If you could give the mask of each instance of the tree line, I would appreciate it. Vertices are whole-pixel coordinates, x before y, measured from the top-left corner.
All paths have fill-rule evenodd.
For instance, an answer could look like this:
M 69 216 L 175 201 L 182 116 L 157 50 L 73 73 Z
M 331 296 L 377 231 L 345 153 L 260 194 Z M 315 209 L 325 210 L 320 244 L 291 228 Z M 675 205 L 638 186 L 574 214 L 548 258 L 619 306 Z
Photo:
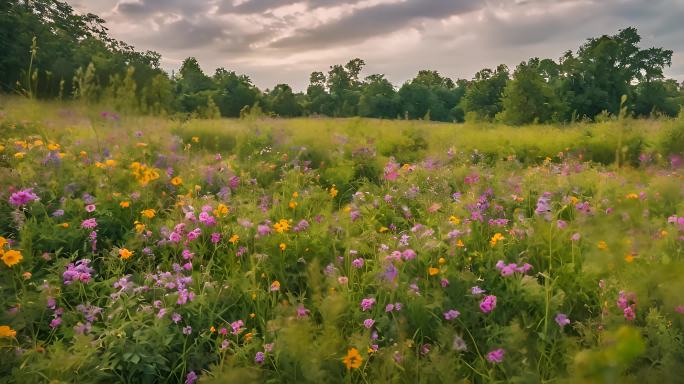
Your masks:
M 365 62 L 357 57 L 344 64 L 331 66 L 327 72 L 312 72 L 306 92 L 295 92 L 285 83 L 263 91 L 256 87 L 248 76 L 221 67 L 208 76 L 194 57 L 186 58 L 178 71 L 170 74 L 160 68 L 160 55 L 154 51 L 138 52 L 130 45 L 109 37 L 104 20 L 93 14 L 78 15 L 67 3 L 56 0 L 8 0 L 0 4 L 0 89 L 6 93 L 18 93 L 41 99 L 76 99 L 88 103 L 104 103 L 121 112 L 157 114 L 178 114 L 202 117 L 236 117 L 256 107 L 265 113 L 285 117 L 320 115 L 335 117 L 357 116 L 378 118 L 421 119 L 440 121 L 496 121 L 516 125 L 533 123 L 566 122 L 618 114 L 624 106 L 634 116 L 677 115 L 684 104 L 684 84 L 664 77 L 664 68 L 670 66 L 673 52 L 662 48 L 641 49 L 638 31 L 631 27 L 620 30 L 616 34 L 590 38 L 575 51 L 567 51 L 558 60 L 531 58 L 511 70 L 505 65 L 479 70 L 472 79 L 453 80 L 433 70 L 420 70 L 414 78 L 396 88 L 382 73 L 361 77 Z

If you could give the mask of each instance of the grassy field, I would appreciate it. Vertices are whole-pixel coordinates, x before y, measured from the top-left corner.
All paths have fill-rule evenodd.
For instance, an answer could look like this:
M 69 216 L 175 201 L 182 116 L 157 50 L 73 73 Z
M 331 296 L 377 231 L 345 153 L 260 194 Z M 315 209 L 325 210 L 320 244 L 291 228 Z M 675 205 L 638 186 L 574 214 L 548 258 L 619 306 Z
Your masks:
M 558 126 L 508 126 L 355 119 L 271 119 L 252 115 L 240 120 L 180 120 L 158 117 L 121 116 L 99 108 L 0 98 L 0 365 L 0 383 L 155 383 L 178 382 L 445 383 L 536 382 L 581 383 L 680 382 L 684 376 L 684 198 L 683 178 L 684 120 L 614 120 Z

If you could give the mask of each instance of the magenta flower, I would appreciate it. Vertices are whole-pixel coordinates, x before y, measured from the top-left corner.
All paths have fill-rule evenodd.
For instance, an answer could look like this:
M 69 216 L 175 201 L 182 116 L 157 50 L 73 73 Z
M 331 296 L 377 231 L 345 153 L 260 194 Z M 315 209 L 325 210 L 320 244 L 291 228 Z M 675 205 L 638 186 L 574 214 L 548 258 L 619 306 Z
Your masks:
M 95 211 L 96 210 L 96 206 L 93 204 L 89 204 L 85 206 L 85 210 L 89 213 L 91 213 Z
M 186 377 L 185 384 L 194 384 L 198 377 L 196 373 L 193 371 L 192 371 L 188 373 Z
M 260 351 L 255 354 L 255 358 L 254 359 L 255 363 L 259 365 L 263 364 L 265 358 L 265 354 L 262 352 Z
M 97 222 L 95 218 L 90 218 L 85 220 L 81 223 L 81 227 L 85 229 L 92 229 L 97 227 Z
M 497 297 L 493 295 L 488 295 L 483 298 L 479 305 L 480 308 L 483 313 L 489 313 L 495 309 L 497 301 Z
M 39 200 L 39 197 L 34 193 L 32 188 L 28 188 L 14 193 L 9 197 L 9 203 L 17 207 L 25 205 L 33 201 Z
M 373 298 L 366 298 L 362 300 L 360 305 L 362 310 L 363 311 L 367 311 L 371 309 L 376 302 L 377 301 Z
M 505 351 L 501 348 L 491 351 L 487 354 L 487 359 L 489 362 L 496 363 L 501 363 L 503 360 Z
M 364 259 L 362 258 L 357 258 L 352 261 L 352 266 L 356 268 L 362 268 L 364 264 Z
M 555 322 L 562 328 L 567 325 L 571 323 L 570 319 L 568 318 L 566 314 L 560 313 L 558 313 L 555 318 Z
M 374 325 L 375 321 L 372 319 L 371 318 L 364 320 L 364 322 L 363 323 L 365 328 L 369 329 Z

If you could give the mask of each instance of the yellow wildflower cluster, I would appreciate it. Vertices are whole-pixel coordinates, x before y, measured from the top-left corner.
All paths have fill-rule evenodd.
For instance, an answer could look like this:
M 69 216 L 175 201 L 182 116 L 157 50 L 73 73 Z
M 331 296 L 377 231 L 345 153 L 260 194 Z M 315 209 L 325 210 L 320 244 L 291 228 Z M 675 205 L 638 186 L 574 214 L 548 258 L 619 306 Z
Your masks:
M 284 233 L 289 231 L 290 225 L 289 221 L 286 219 L 281 219 L 273 225 L 274 230 L 279 233 Z
M 229 207 L 222 203 L 219 203 L 217 207 L 214 211 L 214 215 L 218 217 L 222 217 L 226 216 L 229 212 L 230 211 Z
M 159 171 L 155 168 L 142 164 L 138 162 L 133 162 L 130 166 L 133 175 L 140 184 L 144 186 L 150 182 L 159 178 Z
M 0 236 L 0 257 L 7 267 L 11 267 L 19 263 L 23 258 L 23 257 L 20 251 L 12 250 L 4 250 L 5 246 L 8 245 L 8 241 L 4 237 Z
M 95 163 L 96 167 L 103 169 L 106 168 L 114 168 L 112 167 L 116 166 L 116 161 L 112 159 L 108 159 L 103 162 L 97 162 Z
M 492 237 L 490 241 L 490 245 L 493 247 L 495 247 L 498 242 L 502 240 L 505 240 L 505 237 L 500 233 L 495 233 Z

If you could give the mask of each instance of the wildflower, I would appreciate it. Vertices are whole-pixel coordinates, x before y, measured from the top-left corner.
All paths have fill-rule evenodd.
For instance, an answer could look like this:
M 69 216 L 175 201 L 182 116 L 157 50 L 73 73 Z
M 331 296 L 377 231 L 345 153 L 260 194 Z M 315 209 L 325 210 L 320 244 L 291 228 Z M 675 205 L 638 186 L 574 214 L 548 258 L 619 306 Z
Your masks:
M 35 201 L 39 200 L 39 197 L 34 193 L 32 188 L 29 188 L 16 192 L 11 195 L 9 199 L 9 203 L 17 207 L 20 207 L 29 203 Z
M 147 218 L 150 219 L 154 217 L 155 217 L 156 211 L 153 209 L 146 209 L 140 212 L 142 215 L 142 216 Z
M 298 205 L 296 201 L 290 201 L 288 205 L 289 207 L 289 208 L 293 209 L 297 207 L 297 205 Z
M 185 335 L 190 335 L 192 332 L 192 327 L 190 326 L 185 326 L 187 327 L 183 327 L 182 332 Z
M 566 315 L 562 313 L 558 313 L 555 318 L 555 322 L 562 328 L 567 325 L 571 323 L 570 319 Z
M 263 364 L 265 358 L 265 354 L 262 352 L 260 351 L 255 354 L 255 358 L 254 359 L 255 363 L 259 365 Z
M 183 181 L 181 177 L 177 176 L 175 177 L 173 177 L 170 182 L 174 186 L 179 186 L 183 184 Z
M 479 305 L 480 308 L 483 313 L 489 313 L 495 309 L 497 301 L 497 297 L 493 295 L 488 295 L 483 298 Z
M 465 247 L 465 245 L 461 239 L 459 239 L 456 244 L 457 247 L 461 248 Z
M 277 232 L 282 234 L 283 233 L 288 232 L 290 227 L 289 221 L 285 219 L 280 219 L 278 222 L 273 225 L 273 229 Z
M 633 304 L 623 309 L 623 315 L 628 321 L 632 321 L 635 320 L 636 316 L 635 305 Z
M 364 264 L 364 259 L 362 258 L 357 258 L 353 260 L 351 264 L 352 264 L 353 267 L 358 268 L 362 268 Z
M 362 311 L 367 311 L 371 309 L 374 305 L 376 302 L 377 301 L 373 298 L 364 298 L 361 302 L 360 304 Z
M 444 313 L 444 316 L 445 320 L 452 320 L 460 316 L 460 312 L 454 309 L 452 309 Z
M 12 329 L 11 328 L 11 327 L 6 325 L 2 325 L 1 327 L 0 325 L 0 338 L 12 338 L 16 337 L 16 331 Z
M 221 238 L 221 234 L 219 233 L 213 232 L 210 237 L 213 244 L 216 244 L 220 242 Z
M 96 206 L 93 204 L 89 204 L 87 205 L 86 205 L 85 209 L 88 213 L 92 213 L 93 212 L 96 210 Z
M 452 215 L 452 216 L 449 217 L 449 222 L 454 225 L 456 225 L 460 224 L 461 221 L 460 220 L 458 217 Z
M 285 251 L 287 247 L 288 246 L 284 243 L 280 243 L 279 245 L 279 249 L 282 251 Z
M 136 233 L 142 233 L 145 229 L 146 228 L 145 224 L 141 223 L 140 222 L 136 220 L 134 223 L 134 226 Z
M 296 310 L 297 316 L 298 318 L 307 317 L 310 311 L 300 304 L 297 308 Z M 255 317 L 254 313 L 249 316 L 251 317 Z
M 92 229 L 96 227 L 97 227 L 97 222 L 95 218 L 85 219 L 81 224 L 81 227 L 85 229 Z
M 375 322 L 376 321 L 370 318 L 365 320 L 364 321 L 363 323 L 365 328 L 370 329 L 374 324 Z
M 281 286 L 280 282 L 278 280 L 274 280 L 271 284 L 270 287 L 270 291 L 272 292 L 279 291 Z
M 502 234 L 497 232 L 493 236 L 490 240 L 490 245 L 493 247 L 495 247 L 497 243 L 498 242 L 505 239 L 505 238 Z
M 214 211 L 214 215 L 220 217 L 226 216 L 229 212 L 229 207 L 228 207 L 222 203 L 220 203 Z
M 126 201 L 123 201 L 119 203 L 120 207 L 123 208 L 128 208 L 130 206 L 130 202 Z
M 27 280 L 31 278 L 32 277 L 32 273 L 28 271 L 27 271 L 23 273 L 22 276 L 25 279 L 23 280 Z
M 607 243 L 604 241 L 602 240 L 598 242 L 597 247 L 601 250 L 606 250 L 608 247 Z
M 434 276 L 438 274 L 439 274 L 440 270 L 438 268 L 430 267 L 429 269 L 428 267 L 428 272 L 429 276 Z
M 73 263 L 69 263 L 66 270 L 63 274 L 63 281 L 64 285 L 68 285 L 75 281 L 81 281 L 85 283 L 89 282 L 93 273 L 94 273 L 94 269 L 89 267 L 90 259 L 82 259 Z
M 338 283 L 342 285 L 346 285 L 348 282 L 348 278 L 345 276 L 339 276 L 338 279 Z
M 186 377 L 185 384 L 194 384 L 198 377 L 196 373 L 193 371 L 192 371 L 188 373 Z
M 337 191 L 336 187 L 334 183 L 331 188 L 329 190 L 329 195 L 332 197 L 330 198 L 335 198 L 338 194 L 338 189 Z
M 194 136 L 191 138 L 192 142 L 197 143 L 199 143 L 200 138 L 196 136 Z
M 343 358 L 343 362 L 348 369 L 352 369 L 352 368 L 356 369 L 360 368 L 363 360 L 361 356 L 356 348 L 352 348 L 348 350 L 347 355 Z
M 571 236 L 571 240 L 574 242 L 576 242 L 580 240 L 581 239 L 581 235 L 579 233 L 575 233 Z
M 134 253 L 134 251 L 131 251 L 125 248 L 121 248 L 119 251 L 119 257 L 120 255 L 121 259 L 126 260 L 130 258 Z
M 1 257 L 2 261 L 9 267 L 11 267 L 19 263 L 23 258 L 23 257 L 20 251 L 12 250 L 8 250 L 3 253 Z
M 489 362 L 496 363 L 501 363 L 503 360 L 505 351 L 501 348 L 491 351 L 487 354 L 487 359 Z

